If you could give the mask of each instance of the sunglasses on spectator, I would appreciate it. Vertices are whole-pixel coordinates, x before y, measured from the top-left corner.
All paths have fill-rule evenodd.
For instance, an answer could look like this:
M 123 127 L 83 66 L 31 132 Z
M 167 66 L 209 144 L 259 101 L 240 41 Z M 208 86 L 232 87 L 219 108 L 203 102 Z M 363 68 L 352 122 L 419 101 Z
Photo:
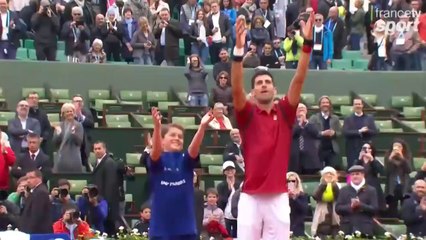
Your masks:
M 220 76 L 222 77 L 219 77 L 219 79 L 228 79 L 228 78 L 224 76 Z
M 298 182 L 295 180 L 288 180 L 288 182 L 294 183 Z

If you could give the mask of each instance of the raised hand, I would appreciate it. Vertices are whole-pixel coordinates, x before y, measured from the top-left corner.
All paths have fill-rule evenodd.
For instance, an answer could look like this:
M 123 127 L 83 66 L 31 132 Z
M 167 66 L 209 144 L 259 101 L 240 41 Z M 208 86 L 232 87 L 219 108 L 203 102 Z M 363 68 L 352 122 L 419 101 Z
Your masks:
M 313 12 L 311 12 L 309 17 L 306 23 L 302 20 L 301 22 L 300 20 L 300 24 L 304 39 L 311 40 L 312 40 L 313 29 L 313 25 L 315 17 Z
M 154 126 L 159 128 L 160 126 L 161 128 L 161 118 L 162 120 L 161 112 L 157 109 L 159 108 L 153 107 L 152 106 L 151 113 L 153 120 L 153 122 Z
M 240 15 L 237 19 L 236 26 L 236 47 L 239 49 L 244 48 L 246 41 L 246 21 L 244 15 Z
M 201 121 L 200 125 L 207 126 L 214 118 L 212 111 L 211 110 L 205 114 L 201 120 Z

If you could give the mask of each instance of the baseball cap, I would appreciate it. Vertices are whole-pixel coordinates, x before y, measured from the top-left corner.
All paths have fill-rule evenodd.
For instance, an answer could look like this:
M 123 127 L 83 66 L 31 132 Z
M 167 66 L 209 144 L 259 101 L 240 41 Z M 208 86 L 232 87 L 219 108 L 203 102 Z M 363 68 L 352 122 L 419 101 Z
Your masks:
M 227 161 L 223 163 L 222 170 L 224 171 L 229 168 L 234 168 L 235 170 L 235 166 L 234 162 L 230 161 Z

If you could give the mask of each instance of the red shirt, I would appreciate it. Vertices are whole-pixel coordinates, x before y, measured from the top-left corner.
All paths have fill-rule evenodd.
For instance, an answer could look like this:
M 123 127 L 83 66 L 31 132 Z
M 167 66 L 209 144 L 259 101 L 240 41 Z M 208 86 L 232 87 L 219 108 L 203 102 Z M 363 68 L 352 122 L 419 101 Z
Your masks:
M 286 96 L 278 102 L 280 103 L 274 105 L 270 113 L 262 110 L 252 103 L 247 101 L 245 107 L 240 111 L 236 111 L 236 117 L 242 140 L 242 146 L 245 165 L 245 178 L 242 191 L 249 194 L 270 194 L 283 193 L 287 192 L 286 176 L 289 160 L 292 131 L 292 127 L 296 117 L 296 107 L 291 107 Z
M 426 41 L 426 13 L 424 13 L 420 15 L 419 18 L 418 28 L 419 36 L 421 40 Z
M 12 149 L 9 147 L 5 147 L 5 151 L 8 153 L 1 153 L 0 151 L 0 190 L 9 190 L 9 167 L 13 166 L 15 162 L 16 158 L 14 153 Z

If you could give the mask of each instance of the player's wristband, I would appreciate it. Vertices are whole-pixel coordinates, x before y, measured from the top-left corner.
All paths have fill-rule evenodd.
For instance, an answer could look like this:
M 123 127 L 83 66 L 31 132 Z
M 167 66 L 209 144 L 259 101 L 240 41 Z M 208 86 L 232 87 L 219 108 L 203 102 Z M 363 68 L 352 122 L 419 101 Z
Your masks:
M 244 54 L 244 50 L 245 49 L 241 48 L 234 47 L 233 52 L 233 60 L 237 62 L 242 62 L 243 60 Z
M 309 53 L 309 55 L 312 51 L 312 46 L 307 45 L 303 45 L 302 47 L 302 51 L 305 53 Z
M 312 40 L 304 39 L 303 44 L 304 45 L 311 46 L 311 48 L 314 44 L 313 40 L 311 39 Z

